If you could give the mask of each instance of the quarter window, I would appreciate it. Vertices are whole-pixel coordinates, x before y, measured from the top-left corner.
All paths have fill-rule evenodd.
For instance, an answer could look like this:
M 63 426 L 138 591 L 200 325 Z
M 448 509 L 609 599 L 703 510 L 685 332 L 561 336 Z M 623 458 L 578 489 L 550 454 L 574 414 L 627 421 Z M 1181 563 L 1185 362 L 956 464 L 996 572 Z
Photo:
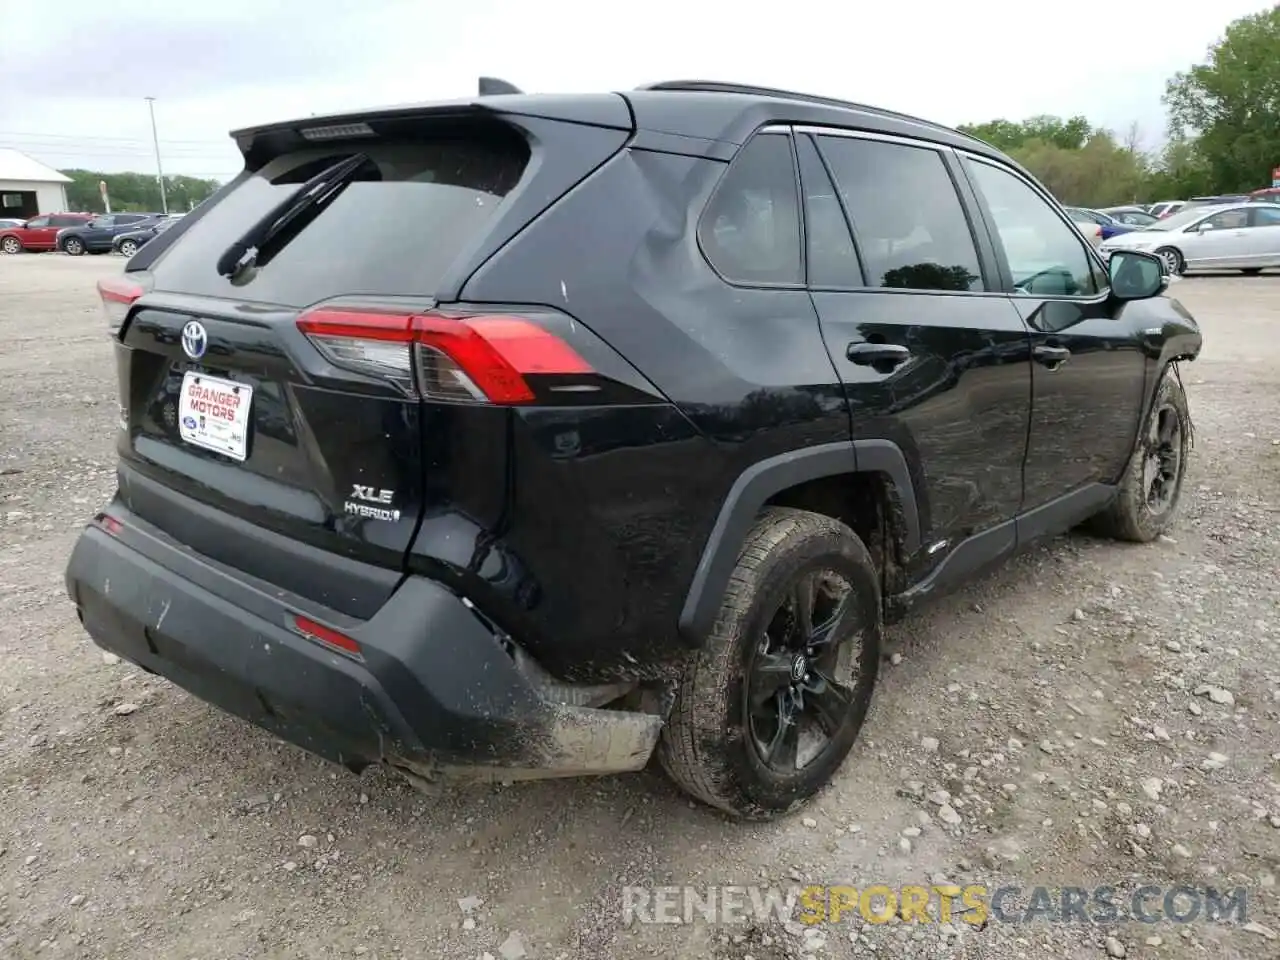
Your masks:
M 977 189 L 987 205 L 1012 275 L 1015 293 L 1045 296 L 1092 296 L 1104 289 L 1106 282 L 1102 273 L 1075 233 L 1044 198 L 1022 179 L 987 163 L 966 161 Z
M 820 149 L 827 159 L 849 215 L 869 286 L 926 290 L 975 291 L 984 290 L 978 255 L 963 207 L 941 154 L 933 149 L 859 138 L 820 136 Z
M 811 138 L 802 135 L 796 140 L 805 209 L 808 279 L 809 285 L 817 287 L 861 287 L 866 284 L 840 200 Z
M 764 133 L 751 140 L 736 157 L 715 192 L 699 225 L 699 238 L 705 254 L 718 272 L 730 281 L 748 284 L 801 283 L 803 279 L 796 179 L 789 135 Z

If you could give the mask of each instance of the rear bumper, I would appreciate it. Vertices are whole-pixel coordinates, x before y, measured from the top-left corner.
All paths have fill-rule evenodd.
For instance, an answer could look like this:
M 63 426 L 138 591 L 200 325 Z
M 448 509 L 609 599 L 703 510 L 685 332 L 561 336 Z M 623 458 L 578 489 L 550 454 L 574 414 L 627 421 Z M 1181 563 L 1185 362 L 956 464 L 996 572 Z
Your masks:
M 373 618 L 362 621 L 331 611 L 191 552 L 117 503 L 79 537 L 67 568 L 67 587 L 84 626 L 97 645 L 167 678 L 202 699 L 306 749 L 355 770 L 382 761 L 422 778 L 513 779 L 611 773 L 641 769 L 653 750 L 662 722 L 656 715 L 570 706 L 545 699 L 490 629 L 460 598 L 433 580 L 409 576 Z M 300 632 L 293 621 L 299 614 L 358 642 L 360 655 L 343 654 Z

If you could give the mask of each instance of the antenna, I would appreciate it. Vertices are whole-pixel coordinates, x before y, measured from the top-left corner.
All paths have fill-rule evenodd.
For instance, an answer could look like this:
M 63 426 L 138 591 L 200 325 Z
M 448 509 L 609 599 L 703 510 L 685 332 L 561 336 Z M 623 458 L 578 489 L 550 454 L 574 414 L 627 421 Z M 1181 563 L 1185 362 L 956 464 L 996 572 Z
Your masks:
M 478 92 L 480 96 L 519 94 L 524 93 L 520 89 L 508 82 L 498 78 L 488 77 L 479 77 Z

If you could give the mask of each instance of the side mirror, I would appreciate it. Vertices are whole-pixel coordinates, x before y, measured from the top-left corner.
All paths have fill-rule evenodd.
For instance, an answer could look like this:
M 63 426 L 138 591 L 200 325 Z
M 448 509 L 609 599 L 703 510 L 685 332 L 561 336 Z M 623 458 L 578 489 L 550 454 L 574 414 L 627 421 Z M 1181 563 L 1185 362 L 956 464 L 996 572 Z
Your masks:
M 1117 300 L 1128 301 L 1152 298 L 1160 294 L 1168 286 L 1162 261 L 1155 254 L 1126 250 L 1117 250 L 1112 253 L 1107 263 L 1112 295 Z

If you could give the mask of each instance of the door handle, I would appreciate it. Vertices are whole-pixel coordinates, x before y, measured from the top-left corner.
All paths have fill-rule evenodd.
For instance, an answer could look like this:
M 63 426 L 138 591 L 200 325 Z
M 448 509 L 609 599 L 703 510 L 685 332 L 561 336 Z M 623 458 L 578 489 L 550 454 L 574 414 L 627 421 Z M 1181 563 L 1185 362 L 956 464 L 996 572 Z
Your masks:
M 1032 353 L 1034 360 L 1051 370 L 1056 370 L 1070 359 L 1071 351 L 1065 347 L 1045 345 L 1034 346 Z
M 910 351 L 907 347 L 896 344 L 864 342 L 851 342 L 847 347 L 846 355 L 849 360 L 856 364 L 870 366 L 883 364 L 897 366 L 907 361 L 911 355 Z

